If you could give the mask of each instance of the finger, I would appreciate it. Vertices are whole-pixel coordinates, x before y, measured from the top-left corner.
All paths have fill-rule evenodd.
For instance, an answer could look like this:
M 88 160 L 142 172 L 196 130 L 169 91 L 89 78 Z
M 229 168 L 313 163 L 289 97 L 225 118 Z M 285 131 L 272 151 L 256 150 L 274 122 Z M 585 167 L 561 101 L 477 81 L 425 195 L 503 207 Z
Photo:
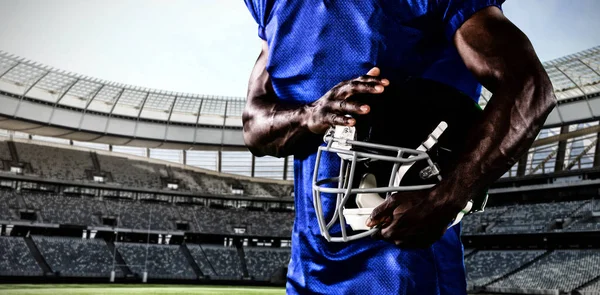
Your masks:
M 390 199 L 386 199 L 386 201 L 377 207 L 373 210 L 370 216 L 367 220 L 366 224 L 368 227 L 372 227 L 382 223 L 388 223 L 392 221 L 392 214 L 395 208 L 394 202 Z
M 384 78 L 379 77 L 380 73 L 380 72 L 379 68 L 375 67 L 374 67 L 365 75 L 358 78 L 361 79 L 376 78 L 375 80 L 379 81 L 382 85 L 387 86 L 389 85 L 389 80 Z
M 338 100 L 332 102 L 330 107 L 332 112 L 335 112 L 339 114 L 356 114 L 361 115 L 369 113 L 370 110 L 370 106 L 358 102 L 354 102 L 345 100 Z
M 385 86 L 389 85 L 389 80 L 387 79 L 376 76 L 372 76 L 364 75 L 365 76 L 361 76 L 350 81 L 355 81 L 367 83 L 376 83 Z
M 332 126 L 337 126 L 335 125 L 342 126 L 354 126 L 356 122 L 357 121 L 353 118 L 333 113 L 332 113 L 328 115 L 327 114 L 326 119 L 327 123 Z
M 352 96 L 361 93 L 369 94 L 367 93 L 377 94 L 381 93 L 385 90 L 384 86 L 379 83 L 375 82 L 365 82 L 354 80 L 340 88 L 338 93 L 334 97 L 335 100 L 347 99 Z
M 379 76 L 380 74 L 380 69 L 378 67 L 374 67 L 372 68 L 368 71 L 366 75 L 371 76 Z

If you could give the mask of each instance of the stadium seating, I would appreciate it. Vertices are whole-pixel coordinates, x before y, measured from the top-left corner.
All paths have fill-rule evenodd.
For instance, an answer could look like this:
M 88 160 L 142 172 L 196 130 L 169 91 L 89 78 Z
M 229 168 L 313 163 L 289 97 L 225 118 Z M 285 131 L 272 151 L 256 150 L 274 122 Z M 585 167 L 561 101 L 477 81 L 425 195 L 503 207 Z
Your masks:
M 290 249 L 258 247 L 249 247 L 244 250 L 249 275 L 257 280 L 269 280 L 274 273 L 279 269 L 286 266 L 289 262 L 290 258 Z
M 506 211 L 495 217 L 492 224 L 486 228 L 485 233 L 490 234 L 523 233 L 540 232 L 549 231 L 552 223 L 555 219 L 568 217 L 579 208 L 586 203 L 582 201 L 574 201 L 572 202 L 542 203 L 538 204 L 525 204 L 509 206 L 505 207 Z M 480 217 L 480 223 L 482 218 L 485 219 L 490 217 Z M 473 213 L 473 216 L 478 215 Z
M 7 276 L 39 276 L 43 274 L 42 270 L 38 265 L 31 254 L 23 238 L 19 237 L 6 237 L 0 236 L 0 260 L 0 275 Z
M 107 172 L 111 173 L 113 182 L 119 183 L 131 187 L 136 187 L 154 189 L 163 189 L 161 178 L 168 178 L 168 172 L 165 167 L 167 166 L 132 160 L 125 158 L 102 155 L 98 154 L 98 158 L 101 170 Z
M 85 225 L 99 225 L 98 216 L 101 208 L 97 206 L 98 202 L 88 197 L 61 195 L 42 193 L 27 192 L 22 194 L 28 209 L 33 209 L 39 212 L 38 221 L 46 223 Z
M 191 191 L 203 194 L 222 195 L 232 195 L 232 188 L 243 190 L 243 196 L 280 197 L 289 197 L 293 189 L 291 184 L 279 184 L 256 181 L 241 180 L 235 177 L 222 176 L 190 170 L 117 156 L 97 154 L 97 165 L 94 164 L 94 159 L 89 152 L 85 151 L 19 142 L 14 142 L 19 159 L 23 163 L 27 163 L 31 166 L 32 172 L 25 168 L 25 174 L 53 180 L 84 182 L 93 182 L 94 173 L 104 174 L 106 184 L 135 188 L 141 188 L 159 190 L 166 189 L 166 180 L 173 180 L 180 183 L 180 191 Z M 0 166 L 3 160 L 11 161 L 10 150 L 6 141 L 0 141 Z
M 175 225 L 174 221 L 180 219 L 177 211 L 172 204 L 164 203 L 148 203 L 129 200 L 114 200 L 108 199 L 104 201 L 106 209 L 104 216 L 118 217 L 119 222 L 118 223 L 119 227 L 137 229 L 168 230 L 175 230 Z
M 240 258 L 235 247 L 227 247 L 211 245 L 202 245 L 201 247 L 209 263 L 214 270 L 216 276 L 226 279 L 240 279 L 243 275 Z
M 232 194 L 232 188 L 243 189 L 243 195 L 248 196 L 273 197 L 289 197 L 293 189 L 293 185 L 287 185 L 268 183 L 245 181 L 241 181 L 235 178 L 230 178 L 194 171 L 190 171 L 172 167 L 173 178 L 180 180 L 181 185 L 186 189 L 202 193 L 220 195 L 224 194 L 228 195 Z
M 543 254 L 546 251 L 479 251 L 470 256 L 465 259 L 465 263 L 467 274 L 467 281 L 470 286 L 483 286 L 515 270 L 539 256 Z
M 16 198 L 15 194 L 11 191 L 4 190 L 0 190 L 0 220 L 18 220 L 19 218 L 14 209 L 18 207 L 18 205 L 15 200 Z
M 600 280 L 596 280 L 596 281 L 589 285 L 579 290 L 579 293 L 582 295 L 596 295 L 600 294 Z
M 38 213 L 35 223 L 64 224 L 91 226 L 102 226 L 102 218 L 113 218 L 118 219 L 117 227 L 140 230 L 155 230 L 170 231 L 177 230 L 176 222 L 186 222 L 190 225 L 188 231 L 193 232 L 213 234 L 236 234 L 236 228 L 245 228 L 245 234 L 255 236 L 287 237 L 291 234 L 294 212 L 251 211 L 240 208 L 214 208 L 185 204 L 174 204 L 165 202 L 153 203 L 138 200 L 105 198 L 101 200 L 96 197 L 73 195 L 36 191 L 22 191 L 0 190 L 0 220 L 19 220 L 18 210 L 23 209 L 28 209 Z M 22 198 L 21 202 L 17 201 Z
M 18 151 L 19 159 L 22 162 L 29 163 L 33 169 L 33 174 L 48 179 L 85 182 L 89 180 L 84 171 L 93 169 L 93 164 L 88 152 L 76 150 L 71 150 L 47 146 L 41 146 L 27 143 L 15 142 L 15 145 Z
M 480 212 L 468 215 L 463 218 L 462 225 L 462 232 L 466 235 L 483 234 L 485 233 L 484 229 L 492 225 L 494 221 L 501 215 L 508 210 L 508 206 L 502 206 L 500 207 L 486 207 L 484 212 Z
M 54 272 L 58 272 L 62 276 L 108 277 L 109 277 L 113 264 L 113 256 L 110 252 L 104 240 L 59 237 L 33 236 L 33 240 L 49 265 Z M 121 275 L 120 268 L 115 268 L 116 274 Z
M 578 287 L 579 287 L 600 275 L 600 250 L 557 250 L 535 262 L 530 266 L 519 271 L 503 279 L 488 286 L 486 289 L 490 291 L 497 292 L 525 293 L 537 290 L 547 290 L 561 292 L 569 292 Z
M 12 158 L 6 141 L 0 141 L 0 163 L 1 161 L 2 160 L 11 160 Z
M 143 276 L 144 271 L 147 271 L 149 278 L 172 279 L 195 279 L 196 277 L 192 268 L 186 259 L 179 245 L 140 244 L 132 243 L 115 243 L 117 249 L 124 259 L 131 270 L 139 276 Z
M 571 231 L 575 232 L 580 231 L 596 231 L 600 230 L 600 218 L 592 215 L 592 212 L 596 212 L 597 215 L 600 210 L 600 200 L 593 200 L 588 202 L 583 206 L 576 211 L 572 216 L 572 221 L 564 231 Z
M 202 272 L 204 276 L 214 277 L 217 276 L 217 275 L 213 267 L 209 262 L 203 250 L 200 246 L 201 245 L 193 244 L 186 244 L 187 248 L 189 249 L 190 253 Z

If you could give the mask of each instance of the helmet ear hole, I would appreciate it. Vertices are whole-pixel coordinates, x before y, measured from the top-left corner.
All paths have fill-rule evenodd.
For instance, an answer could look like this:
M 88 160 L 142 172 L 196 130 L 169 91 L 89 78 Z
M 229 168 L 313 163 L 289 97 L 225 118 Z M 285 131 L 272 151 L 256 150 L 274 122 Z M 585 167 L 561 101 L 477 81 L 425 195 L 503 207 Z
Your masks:
M 384 202 L 384 198 L 383 198 L 377 193 L 358 193 L 356 197 L 356 201 L 358 208 L 374 208 Z M 375 175 L 370 173 L 365 173 L 360 182 L 359 187 L 360 189 L 367 188 L 377 188 L 377 183 Z

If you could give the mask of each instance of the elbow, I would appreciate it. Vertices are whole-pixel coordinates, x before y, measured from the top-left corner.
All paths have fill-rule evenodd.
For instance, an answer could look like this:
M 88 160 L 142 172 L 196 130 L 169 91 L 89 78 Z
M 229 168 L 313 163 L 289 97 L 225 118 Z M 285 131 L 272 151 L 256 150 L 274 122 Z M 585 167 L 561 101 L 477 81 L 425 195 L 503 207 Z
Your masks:
M 265 156 L 264 152 L 259 148 L 263 145 L 260 144 L 259 136 L 256 132 L 257 128 L 253 128 L 253 117 L 247 110 L 242 114 L 243 130 L 243 139 L 246 146 L 249 150 L 254 156 L 259 157 Z
M 254 138 L 253 134 L 250 133 L 252 132 L 247 132 L 245 127 L 243 133 L 244 142 L 249 151 L 251 152 L 253 156 L 258 157 L 262 157 L 266 155 L 262 150 L 257 142 Z

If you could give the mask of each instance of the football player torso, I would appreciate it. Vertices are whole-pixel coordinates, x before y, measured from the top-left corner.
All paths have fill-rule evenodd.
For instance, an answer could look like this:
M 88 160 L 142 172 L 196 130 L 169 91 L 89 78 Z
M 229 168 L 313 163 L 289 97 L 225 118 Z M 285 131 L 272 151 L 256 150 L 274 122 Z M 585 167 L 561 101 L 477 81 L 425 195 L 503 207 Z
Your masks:
M 447 84 L 472 99 L 470 107 L 477 101 L 481 87 L 463 63 L 452 43 L 452 36 L 461 24 L 478 10 L 491 5 L 500 6 L 502 0 L 452 0 L 438 1 L 416 0 L 346 1 L 318 0 L 296 1 L 270 0 L 246 0 L 246 4 L 258 25 L 258 36 L 269 43 L 269 57 L 267 68 L 276 94 L 282 100 L 306 103 L 315 101 L 338 83 L 365 74 L 372 66 L 378 66 L 391 84 L 400 83 L 408 76 L 421 77 Z M 317 147 L 310 155 L 294 158 L 295 204 L 295 218 L 292 236 L 292 251 L 288 274 L 287 293 L 295 294 L 466 294 L 466 284 L 459 226 L 451 227 L 440 240 L 427 249 L 403 250 L 387 242 L 367 238 L 345 243 L 330 243 L 322 235 L 314 206 L 312 186 Z M 376 135 L 386 138 L 385 134 L 414 133 L 417 146 L 423 141 L 416 130 L 428 129 L 435 112 L 459 108 L 461 103 L 448 96 L 446 101 L 438 100 L 427 103 L 398 101 L 398 107 L 381 110 L 383 114 L 373 117 L 388 116 L 398 120 L 374 131 Z M 319 179 L 339 176 L 340 158 L 336 153 L 325 153 L 317 173 Z M 322 209 L 325 217 L 330 220 L 336 208 L 336 197 L 323 197 Z M 414 142 L 406 138 L 390 138 L 406 146 Z M 428 111 L 433 103 L 447 103 L 444 108 Z M 458 128 L 454 123 L 447 128 Z M 439 117 L 432 121 L 444 119 Z

